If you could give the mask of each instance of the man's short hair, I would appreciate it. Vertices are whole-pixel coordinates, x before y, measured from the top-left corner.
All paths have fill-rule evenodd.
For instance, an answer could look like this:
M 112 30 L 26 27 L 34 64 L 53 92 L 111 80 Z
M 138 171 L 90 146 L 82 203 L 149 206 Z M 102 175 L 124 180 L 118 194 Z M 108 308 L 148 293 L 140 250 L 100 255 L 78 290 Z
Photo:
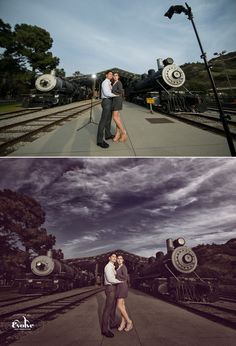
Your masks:
M 109 70 L 107 70 L 105 74 L 108 75 L 106 74 L 112 73 L 113 75 L 113 71 Z

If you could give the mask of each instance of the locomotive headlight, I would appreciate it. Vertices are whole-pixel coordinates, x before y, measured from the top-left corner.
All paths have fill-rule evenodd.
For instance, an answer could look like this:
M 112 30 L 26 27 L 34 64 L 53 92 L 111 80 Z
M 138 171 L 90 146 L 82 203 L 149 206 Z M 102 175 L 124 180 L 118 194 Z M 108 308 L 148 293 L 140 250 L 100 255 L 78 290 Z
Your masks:
M 59 280 L 55 280 L 52 282 L 57 283 L 59 282 Z
M 28 283 L 32 283 L 33 281 L 34 280 L 30 279 L 29 278 Z
M 59 98 L 59 95 L 57 94 L 56 93 L 55 98 Z
M 185 246 L 185 239 L 183 238 L 178 238 L 177 240 L 179 245 L 183 246 L 184 244 Z
M 185 239 L 183 238 L 177 238 L 174 242 L 174 246 L 175 248 L 180 246 L 184 246 L 185 244 Z

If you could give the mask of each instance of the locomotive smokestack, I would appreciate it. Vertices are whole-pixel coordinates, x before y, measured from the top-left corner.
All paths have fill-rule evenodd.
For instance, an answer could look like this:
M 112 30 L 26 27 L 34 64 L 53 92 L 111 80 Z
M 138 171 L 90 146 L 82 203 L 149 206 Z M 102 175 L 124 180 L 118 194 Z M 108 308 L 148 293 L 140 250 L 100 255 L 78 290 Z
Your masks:
M 52 250 L 48 250 L 47 252 L 47 256 L 51 258 L 52 258 Z
M 52 69 L 50 73 L 53 77 L 54 76 L 56 75 L 56 72 L 54 68 L 53 71 Z
M 161 58 L 157 59 L 157 64 L 158 70 L 160 70 L 164 68 L 164 66 Z
M 173 239 L 169 238 L 166 240 L 167 250 L 167 252 L 170 253 L 174 251 L 174 248 Z

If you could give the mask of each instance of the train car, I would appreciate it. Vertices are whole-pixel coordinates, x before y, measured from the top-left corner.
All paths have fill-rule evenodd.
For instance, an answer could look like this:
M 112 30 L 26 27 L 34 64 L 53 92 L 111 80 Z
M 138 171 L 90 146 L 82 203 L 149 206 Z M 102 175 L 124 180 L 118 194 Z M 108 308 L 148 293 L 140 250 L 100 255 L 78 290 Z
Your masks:
M 148 264 L 141 267 L 137 267 L 135 273 L 132 278 L 132 287 L 142 290 L 155 296 L 163 296 L 175 301 L 214 301 L 217 297 L 217 287 L 214 280 L 200 278 L 196 272 L 197 265 L 198 263 L 196 255 L 192 249 L 185 245 L 185 241 L 184 238 L 179 238 L 174 241 L 171 239 L 167 239 L 167 253 L 159 252 L 156 254 L 156 258 L 154 257 L 149 258 Z
M 86 84 L 82 85 L 78 80 L 69 80 L 60 77 L 56 77 L 54 71 L 52 71 L 51 74 L 44 74 L 38 77 L 35 82 L 35 91 L 28 96 L 24 98 L 23 103 L 24 107 L 40 106 L 46 108 L 52 107 L 54 106 L 67 104 L 76 101 L 84 100 L 90 98 L 92 94 L 91 88 Z
M 23 279 L 19 280 L 19 292 L 24 293 L 33 291 L 36 292 L 44 292 L 49 293 L 65 291 L 78 287 L 81 287 L 90 285 L 92 281 L 91 274 L 86 271 L 80 270 L 73 266 L 65 263 L 61 260 L 55 259 L 52 258 L 51 251 L 49 251 L 47 255 L 41 255 L 34 258 L 31 263 L 31 272 L 27 273 Z
M 147 98 L 153 98 L 153 106 L 167 113 L 173 112 L 190 111 L 190 112 L 195 111 L 202 112 L 206 110 L 206 105 L 204 99 L 200 95 L 191 93 L 185 89 L 185 91 L 178 91 L 184 84 L 186 79 L 184 71 L 178 66 L 174 62 L 172 58 L 167 58 L 164 60 L 157 58 L 158 70 L 150 69 L 147 74 L 141 75 L 141 79 L 134 79 L 130 81 L 125 91 L 126 97 L 128 101 L 140 104 L 145 106 Z

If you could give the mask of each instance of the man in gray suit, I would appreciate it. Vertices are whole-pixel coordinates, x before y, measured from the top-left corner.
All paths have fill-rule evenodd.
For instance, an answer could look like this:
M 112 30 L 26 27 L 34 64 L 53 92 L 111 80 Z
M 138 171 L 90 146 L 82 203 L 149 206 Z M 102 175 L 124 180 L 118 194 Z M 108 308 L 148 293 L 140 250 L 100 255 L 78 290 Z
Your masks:
M 102 321 L 102 334 L 107 337 L 114 337 L 114 335 L 110 330 L 110 328 L 118 327 L 118 323 L 116 321 L 116 284 L 123 282 L 115 278 L 115 274 L 116 274 L 114 263 L 116 263 L 116 255 L 115 253 L 111 253 L 109 257 L 109 261 L 107 265 L 105 266 L 104 271 L 104 282 L 105 286 L 106 302 L 105 307 L 103 312 Z
M 111 91 L 111 80 L 113 76 L 113 75 L 112 71 L 107 71 L 106 74 L 106 79 L 103 81 L 101 89 L 102 107 L 103 109 L 100 121 L 98 126 L 97 139 L 97 145 L 104 149 L 109 147 L 109 144 L 105 142 L 103 138 L 104 134 L 104 128 L 105 130 L 105 138 L 106 140 L 113 139 L 115 135 L 112 135 L 110 129 L 111 131 L 112 109 L 112 99 L 113 97 L 117 97 L 118 95 L 113 94 Z

